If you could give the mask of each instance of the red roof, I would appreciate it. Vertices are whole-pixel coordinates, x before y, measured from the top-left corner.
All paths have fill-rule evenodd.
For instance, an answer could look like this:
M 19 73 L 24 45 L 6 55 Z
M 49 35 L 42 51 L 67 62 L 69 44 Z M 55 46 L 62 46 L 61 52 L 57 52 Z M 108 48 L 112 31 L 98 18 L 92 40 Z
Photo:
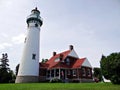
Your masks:
M 73 65 L 72 68 L 77 68 L 81 67 L 86 58 L 82 58 L 77 60 L 76 61 Z
M 60 58 L 60 54 L 61 55 L 63 56 L 61 61 L 65 59 L 67 57 L 71 50 L 70 50 L 57 54 L 49 59 L 46 63 L 47 64 L 49 64 L 49 68 L 48 66 L 49 69 L 54 67 L 59 64 L 60 61 L 56 61 L 55 63 L 55 59 Z
M 68 56 L 71 51 L 72 50 L 67 50 L 67 51 L 57 54 L 56 55 L 51 57 L 46 63 L 40 63 L 40 68 L 45 68 L 49 69 L 54 68 L 77 68 L 81 67 L 86 58 L 83 58 L 79 59 L 75 58 L 75 60 L 72 64 L 68 65 L 65 63 L 61 64 L 62 61 Z M 61 59 L 59 58 L 62 57 Z M 55 62 L 55 60 L 56 60 L 56 61 Z M 57 60 L 58 60 L 58 61 L 57 62 Z

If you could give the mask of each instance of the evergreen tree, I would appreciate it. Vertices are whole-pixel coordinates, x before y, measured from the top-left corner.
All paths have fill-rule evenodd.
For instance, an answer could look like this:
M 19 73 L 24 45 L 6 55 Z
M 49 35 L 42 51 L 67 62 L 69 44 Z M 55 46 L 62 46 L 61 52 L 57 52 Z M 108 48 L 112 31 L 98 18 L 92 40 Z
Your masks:
M 45 63 L 49 60 L 47 59 L 45 59 L 43 58 L 41 62 L 44 63 Z
M 14 73 L 10 73 L 13 71 L 11 70 L 10 70 L 8 62 L 9 62 L 7 53 L 3 54 L 2 53 L 2 58 L 0 60 L 1 64 L 0 62 L 0 83 L 7 83 L 11 81 L 12 79 L 12 74 Z
M 1 63 L 0 66 L 1 69 L 9 70 L 9 67 L 8 69 L 9 63 L 8 65 L 9 60 L 7 59 L 8 57 L 7 53 L 3 54 L 2 53 L 2 58 L 0 60 Z

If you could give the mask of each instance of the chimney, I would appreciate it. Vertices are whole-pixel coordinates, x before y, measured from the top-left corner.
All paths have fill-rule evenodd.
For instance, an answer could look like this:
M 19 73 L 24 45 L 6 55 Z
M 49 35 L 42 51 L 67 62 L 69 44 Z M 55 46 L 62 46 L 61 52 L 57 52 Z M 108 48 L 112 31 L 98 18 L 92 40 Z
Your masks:
M 60 57 L 59 57 L 61 61 L 63 58 L 63 54 L 60 54 Z
M 53 52 L 53 56 L 57 55 L 56 54 L 56 52 Z
M 74 48 L 73 45 L 70 45 L 69 48 L 71 50 L 75 49 Z

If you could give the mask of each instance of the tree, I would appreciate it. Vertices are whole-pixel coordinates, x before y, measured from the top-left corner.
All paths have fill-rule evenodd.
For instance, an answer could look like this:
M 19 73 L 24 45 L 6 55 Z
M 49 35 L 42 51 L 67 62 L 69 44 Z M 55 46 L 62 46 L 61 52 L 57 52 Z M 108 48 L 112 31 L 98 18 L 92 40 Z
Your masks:
M 114 84 L 120 84 L 120 53 L 113 53 L 107 56 L 102 55 L 102 57 L 100 63 L 101 68 L 103 76 L 107 79 L 108 79 Z
M 102 55 L 101 61 L 100 62 L 102 74 L 104 75 L 105 79 L 110 79 L 109 75 L 110 77 L 109 72 L 109 67 L 110 69 L 109 64 L 109 62 L 108 64 L 109 60 L 107 60 L 106 56 Z
M 8 62 L 9 62 L 7 53 L 4 54 L 2 54 L 2 58 L 0 60 L 1 64 L 0 62 L 0 83 L 7 83 L 11 81 L 12 79 L 12 74 L 14 73 L 10 73 L 14 71 L 10 70 Z
M 2 58 L 0 59 L 1 65 L 0 63 L 0 68 L 4 69 L 9 70 L 8 66 L 9 66 L 8 62 L 10 61 L 7 59 L 8 57 L 7 53 L 4 54 L 2 54 Z
M 99 81 L 103 81 L 101 69 L 97 67 L 95 67 L 94 69 L 93 67 L 94 74 L 94 78 L 98 80 Z
M 44 63 L 45 63 L 49 60 L 47 59 L 45 59 L 43 58 L 41 62 Z

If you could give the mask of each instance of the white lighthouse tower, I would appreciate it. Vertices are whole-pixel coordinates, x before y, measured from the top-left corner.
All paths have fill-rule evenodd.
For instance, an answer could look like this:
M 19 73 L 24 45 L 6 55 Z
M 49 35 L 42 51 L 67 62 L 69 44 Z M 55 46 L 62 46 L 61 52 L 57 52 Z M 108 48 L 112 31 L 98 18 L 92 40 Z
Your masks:
M 25 83 L 34 82 L 38 82 L 39 78 L 38 80 L 39 76 L 39 43 L 40 39 L 39 41 L 40 33 L 40 27 L 41 27 L 43 23 L 41 18 L 40 15 L 40 11 L 36 8 L 32 10 L 30 15 L 28 16 L 26 21 L 28 26 L 27 31 L 27 35 L 25 39 L 24 49 L 22 57 L 19 68 L 18 74 L 15 82 L 18 83 Z

